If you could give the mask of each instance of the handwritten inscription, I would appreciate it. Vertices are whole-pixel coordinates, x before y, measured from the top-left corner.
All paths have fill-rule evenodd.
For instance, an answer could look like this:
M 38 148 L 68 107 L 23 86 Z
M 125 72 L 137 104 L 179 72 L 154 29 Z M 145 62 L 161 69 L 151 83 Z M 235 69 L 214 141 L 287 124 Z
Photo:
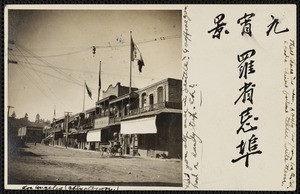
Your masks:
M 184 40 L 183 49 L 183 60 L 182 58 L 183 66 L 183 75 L 182 77 L 183 85 L 183 145 L 184 150 L 183 157 L 184 166 L 183 183 L 185 189 L 197 189 L 199 186 L 199 162 L 201 159 L 202 154 L 199 148 L 203 142 L 197 134 L 197 122 L 198 117 L 196 108 L 197 84 L 193 83 L 190 83 L 189 77 L 190 57 L 190 53 L 191 51 L 189 45 L 192 40 L 192 36 L 189 29 L 189 22 L 192 20 L 188 14 L 188 6 L 184 7 L 183 17 L 184 26 L 183 33 Z
M 284 86 L 283 94 L 284 102 L 284 108 L 285 118 L 284 122 L 285 124 L 284 135 L 285 139 L 284 148 L 285 152 L 284 153 L 284 158 L 283 177 L 281 185 L 287 189 L 296 187 L 296 98 L 295 100 L 296 92 L 296 82 L 295 84 L 296 76 L 296 67 L 295 58 L 296 60 L 295 51 L 295 40 L 289 40 L 284 42 L 284 64 L 285 64 L 283 76 Z
M 120 188 L 118 187 L 105 187 L 93 186 L 89 186 L 71 185 L 24 185 L 23 187 L 22 185 L 22 190 L 61 190 L 86 191 L 90 190 L 91 191 L 110 191 L 117 190 Z
M 250 105 L 240 113 L 240 127 L 236 131 L 237 135 L 242 131 L 244 134 L 251 133 L 251 137 L 246 140 L 241 140 L 237 147 L 239 151 L 239 157 L 231 160 L 232 163 L 235 163 L 245 158 L 245 167 L 249 167 L 249 156 L 253 157 L 253 155 L 262 154 L 262 151 L 259 149 L 258 138 L 255 133 L 258 128 L 255 123 L 260 118 L 251 114 L 252 109 L 254 88 L 257 85 L 252 82 L 244 82 L 244 86 L 238 90 L 243 92 L 234 103 L 236 105 L 239 100 L 245 104 L 246 101 L 249 101 L 251 105 Z M 238 62 L 240 63 L 238 67 L 239 71 L 239 79 L 243 78 L 245 81 L 250 79 L 247 78 L 251 78 L 256 71 L 255 68 L 255 60 L 252 58 L 256 53 L 255 49 L 251 49 L 246 51 L 241 54 L 237 55 Z

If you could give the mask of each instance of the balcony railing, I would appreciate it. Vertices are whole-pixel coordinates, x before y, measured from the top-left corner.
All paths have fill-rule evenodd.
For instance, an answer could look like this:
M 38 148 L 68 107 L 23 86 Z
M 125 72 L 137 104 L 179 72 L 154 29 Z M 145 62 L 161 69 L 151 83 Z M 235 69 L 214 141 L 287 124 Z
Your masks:
M 154 104 L 140 108 L 132 109 L 125 114 L 125 116 L 122 112 L 122 116 L 117 116 L 112 113 L 110 113 L 110 117 L 109 114 L 109 112 L 107 112 L 100 114 L 97 115 L 97 114 L 92 118 L 90 119 L 93 120 L 99 118 L 109 116 L 109 120 L 109 124 L 116 124 L 120 123 L 121 119 L 124 118 L 131 116 L 140 114 L 157 110 L 161 110 L 161 109 L 165 108 L 182 109 L 182 103 L 180 102 L 163 102 L 155 104 Z M 93 123 L 91 122 L 87 122 L 84 127 L 93 127 Z
M 160 110 L 164 108 L 183 109 L 182 108 L 182 103 L 180 102 L 164 102 L 160 103 L 154 104 L 147 106 L 145 106 L 141 108 L 133 109 L 129 111 L 129 114 L 122 116 L 125 117 L 141 114 L 147 112 L 155 111 L 156 110 Z
M 96 113 L 95 118 L 99 118 L 109 116 L 109 111 L 105 111 L 107 112 L 97 114 Z
M 113 124 L 118 123 L 121 121 L 121 117 L 117 117 L 111 116 L 109 119 L 109 124 Z

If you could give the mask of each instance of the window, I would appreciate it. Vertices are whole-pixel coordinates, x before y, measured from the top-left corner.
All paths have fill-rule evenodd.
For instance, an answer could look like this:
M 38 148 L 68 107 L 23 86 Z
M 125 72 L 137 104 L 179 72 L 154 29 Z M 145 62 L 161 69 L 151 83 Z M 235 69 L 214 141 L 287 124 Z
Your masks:
M 100 107 L 96 107 L 96 113 L 97 115 L 100 114 Z
M 142 107 L 143 108 L 144 108 L 146 103 L 146 93 L 143 93 L 142 96 L 142 103 L 141 101 L 142 105 L 141 103 Z
M 163 87 L 162 86 L 158 88 L 157 91 L 157 103 L 162 103 L 164 101 L 163 96 Z
M 149 102 L 150 108 L 153 108 L 154 101 L 154 97 L 153 94 L 150 94 L 149 97 Z

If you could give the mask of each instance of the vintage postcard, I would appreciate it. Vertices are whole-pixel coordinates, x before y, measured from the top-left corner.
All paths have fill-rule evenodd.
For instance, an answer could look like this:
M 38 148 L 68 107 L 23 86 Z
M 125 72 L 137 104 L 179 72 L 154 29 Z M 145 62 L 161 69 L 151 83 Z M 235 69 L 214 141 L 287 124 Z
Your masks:
M 5 189 L 32 190 L 261 190 L 294 191 L 296 187 L 296 52 L 296 5 L 246 5 L 27 5 L 7 5 L 5 9 L 5 92 Z

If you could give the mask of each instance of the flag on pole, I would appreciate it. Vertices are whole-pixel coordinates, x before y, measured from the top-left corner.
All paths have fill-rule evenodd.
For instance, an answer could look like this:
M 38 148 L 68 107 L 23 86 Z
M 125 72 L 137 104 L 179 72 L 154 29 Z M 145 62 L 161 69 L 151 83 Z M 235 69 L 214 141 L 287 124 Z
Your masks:
M 90 89 L 85 82 L 86 89 L 88 94 L 91 99 L 92 99 L 92 93 Z
M 134 42 L 131 36 L 131 61 L 137 61 L 137 65 L 139 66 L 139 72 L 142 72 L 142 67 L 145 66 L 142 56 L 142 55 L 136 44 Z

